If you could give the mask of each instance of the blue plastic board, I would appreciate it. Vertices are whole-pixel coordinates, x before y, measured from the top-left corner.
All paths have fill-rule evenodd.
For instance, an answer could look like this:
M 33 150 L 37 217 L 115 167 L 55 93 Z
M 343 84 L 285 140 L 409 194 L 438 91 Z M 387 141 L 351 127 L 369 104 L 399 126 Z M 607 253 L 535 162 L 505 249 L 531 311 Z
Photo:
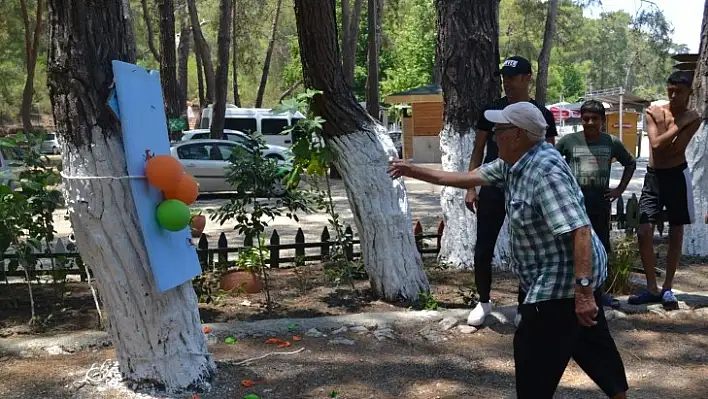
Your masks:
M 155 71 L 148 71 L 138 66 L 118 61 L 113 61 L 116 104 L 111 104 L 113 108 L 117 108 L 121 123 L 128 175 L 143 177 L 147 152 L 156 155 L 170 154 L 167 125 L 159 73 Z M 201 268 L 195 248 L 191 244 L 191 236 L 189 227 L 179 232 L 170 232 L 160 227 L 157 222 L 155 213 L 158 206 L 163 200 L 162 193 L 148 183 L 146 179 L 130 179 L 131 187 L 150 263 L 158 291 L 164 292 L 185 283 L 201 273 Z

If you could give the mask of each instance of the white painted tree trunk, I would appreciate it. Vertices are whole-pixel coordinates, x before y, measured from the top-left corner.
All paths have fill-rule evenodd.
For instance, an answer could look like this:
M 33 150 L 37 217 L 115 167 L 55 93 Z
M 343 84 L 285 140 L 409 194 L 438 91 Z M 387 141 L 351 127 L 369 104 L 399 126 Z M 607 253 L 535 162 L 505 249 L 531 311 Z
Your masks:
M 494 252 L 493 265 L 494 269 L 499 270 L 507 271 L 511 270 L 510 260 L 511 256 L 511 252 L 508 219 L 508 215 L 505 219 L 498 236 Z
M 397 156 L 393 143 L 383 127 L 372 123 L 370 132 L 362 131 L 330 138 L 328 143 L 338 155 L 334 162 L 342 177 L 361 242 L 362 257 L 373 291 L 378 295 L 388 300 L 417 300 L 420 292 L 429 292 L 429 283 L 422 266 L 422 259 L 416 248 L 410 211 L 405 186 L 402 179 L 392 180 L 387 173 L 388 158 Z
M 692 176 L 692 183 L 695 211 L 695 221 L 692 225 L 686 226 L 685 231 L 683 249 L 683 253 L 687 255 L 708 256 L 708 225 L 704 223 L 704 217 L 708 211 L 708 124 L 705 120 L 689 144 L 686 151 L 686 156 Z
M 437 261 L 455 268 L 472 268 L 474 264 L 474 255 L 476 232 L 476 216 L 465 206 L 465 198 L 466 190 L 452 187 L 443 187 L 440 196 L 440 202 L 445 226 L 441 240 L 441 246 Z M 460 132 L 448 123 L 443 126 L 440 135 L 440 144 L 442 168 L 445 171 L 461 172 L 468 171 L 474 144 L 476 132 L 472 128 L 467 132 Z
M 215 365 L 209 353 L 204 335 L 201 330 L 196 297 L 190 282 L 161 294 L 156 290 L 128 180 L 64 178 L 65 193 L 78 248 L 84 262 L 91 266 L 107 317 L 107 323 L 123 377 L 142 385 L 149 385 L 172 392 L 203 386 L 210 380 L 215 370 Z M 92 133 L 93 143 L 89 146 L 63 146 L 63 173 L 69 176 L 123 176 L 127 174 L 122 144 L 118 136 L 107 137 L 101 128 L 94 124 Z

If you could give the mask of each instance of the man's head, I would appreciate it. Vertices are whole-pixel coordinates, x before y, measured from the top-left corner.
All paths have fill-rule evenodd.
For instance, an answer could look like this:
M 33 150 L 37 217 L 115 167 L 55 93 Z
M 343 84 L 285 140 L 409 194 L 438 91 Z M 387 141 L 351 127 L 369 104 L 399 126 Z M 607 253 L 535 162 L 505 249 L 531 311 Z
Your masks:
M 502 76 L 504 91 L 507 97 L 513 101 L 519 99 L 524 99 L 528 96 L 529 88 L 532 76 L 532 70 L 531 63 L 525 58 L 518 56 L 513 56 L 506 59 L 498 73 Z
M 548 126 L 540 110 L 534 105 L 528 102 L 520 102 L 509 105 L 502 110 L 491 110 L 485 111 L 484 116 L 491 122 L 495 123 L 493 140 L 495 140 L 499 149 L 499 157 L 506 162 L 510 164 L 514 163 L 526 152 L 536 144 L 545 139 L 546 131 Z
M 667 94 L 672 108 L 685 108 L 688 104 L 690 96 L 692 93 L 693 73 L 689 71 L 675 71 L 667 78 Z
M 602 133 L 605 120 L 605 107 L 601 102 L 594 100 L 588 100 L 582 104 L 580 110 L 582 123 L 585 135 L 593 136 Z

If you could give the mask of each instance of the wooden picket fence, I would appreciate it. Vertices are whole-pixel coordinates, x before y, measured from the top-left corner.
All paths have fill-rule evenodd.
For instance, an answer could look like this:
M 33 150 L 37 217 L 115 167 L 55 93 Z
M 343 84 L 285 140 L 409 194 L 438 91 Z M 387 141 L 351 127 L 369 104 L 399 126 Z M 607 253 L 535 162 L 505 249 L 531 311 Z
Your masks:
M 280 234 L 277 230 L 273 230 L 265 247 L 270 254 L 266 262 L 272 268 L 288 267 L 297 261 L 322 261 L 329 258 L 331 248 L 334 243 L 327 227 L 324 227 L 317 242 L 306 242 L 304 231 L 299 227 L 292 243 L 282 243 Z M 73 242 L 59 239 L 51 246 L 35 253 L 35 257 L 39 263 L 34 272 L 36 276 L 57 274 L 57 264 L 65 264 L 64 271 L 81 276 L 82 281 L 86 281 L 86 270 L 78 267 L 76 260 L 80 257 Z M 225 234 L 221 232 L 215 247 L 211 246 L 207 237 L 204 233 L 197 242 L 196 249 L 202 267 L 207 268 L 215 263 L 228 263 L 232 255 L 253 247 L 253 239 L 248 237 L 243 240 L 243 244 L 231 246 Z M 613 227 L 618 230 L 625 230 L 626 234 L 632 234 L 639 225 L 638 208 L 638 201 L 634 193 L 625 205 L 621 197 L 616 202 L 616 212 L 612 214 Z M 436 254 L 440 252 L 441 239 L 445 226 L 443 221 L 440 221 L 434 233 L 425 233 L 421 222 L 417 221 L 413 227 L 417 250 L 422 254 Z M 9 269 L 10 263 L 17 260 L 17 255 L 11 251 L 0 255 L 0 281 L 7 281 L 8 277 L 25 277 L 24 272 L 18 268 Z M 344 233 L 348 238 L 349 245 L 345 249 L 346 256 L 350 261 L 361 257 L 360 241 L 355 238 L 351 227 L 347 226 Z M 434 245 L 427 245 L 426 239 L 434 239 Z M 659 232 L 663 234 L 663 226 L 659 224 Z

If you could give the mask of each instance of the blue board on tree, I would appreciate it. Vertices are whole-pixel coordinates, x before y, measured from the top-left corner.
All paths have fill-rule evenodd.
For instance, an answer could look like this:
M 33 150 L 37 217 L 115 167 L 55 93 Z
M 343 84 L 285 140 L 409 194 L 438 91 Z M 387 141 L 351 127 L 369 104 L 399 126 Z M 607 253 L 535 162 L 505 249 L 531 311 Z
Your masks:
M 170 151 L 160 78 L 158 71 L 148 71 L 138 66 L 118 61 L 113 61 L 114 83 L 114 93 L 109 100 L 109 105 L 120 119 L 128 174 L 132 176 L 144 176 L 147 152 L 153 155 L 169 155 Z M 162 193 L 148 183 L 146 179 L 131 179 L 130 183 L 135 204 L 142 230 L 144 241 L 157 288 L 160 292 L 164 292 L 189 281 L 201 273 L 201 268 L 195 249 L 191 243 L 190 227 L 178 232 L 170 232 L 159 226 L 156 217 L 156 209 L 163 200 Z

